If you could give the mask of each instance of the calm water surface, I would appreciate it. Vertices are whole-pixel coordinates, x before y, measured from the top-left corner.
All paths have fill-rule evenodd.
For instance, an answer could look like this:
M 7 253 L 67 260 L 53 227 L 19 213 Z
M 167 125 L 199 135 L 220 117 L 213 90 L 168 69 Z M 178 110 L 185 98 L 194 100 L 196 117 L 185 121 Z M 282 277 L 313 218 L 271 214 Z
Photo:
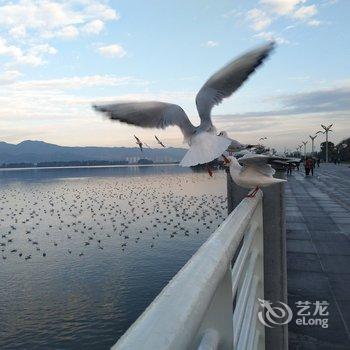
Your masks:
M 130 167 L 11 170 L 0 171 L 0 286 L 0 349 L 107 349 L 116 341 L 223 220 L 226 215 L 226 187 L 225 174 L 217 171 L 212 179 L 205 173 L 195 173 L 177 166 L 158 166 L 154 167 Z

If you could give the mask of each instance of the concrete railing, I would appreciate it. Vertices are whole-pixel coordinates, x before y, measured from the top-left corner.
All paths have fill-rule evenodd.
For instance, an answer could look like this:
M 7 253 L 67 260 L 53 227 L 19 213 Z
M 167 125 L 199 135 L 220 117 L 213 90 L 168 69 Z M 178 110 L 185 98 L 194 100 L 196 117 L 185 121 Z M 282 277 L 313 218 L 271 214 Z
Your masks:
M 146 350 L 165 349 L 198 349 L 202 350 L 227 349 L 265 349 L 265 333 L 264 329 L 257 320 L 258 308 L 258 298 L 264 298 L 262 193 L 260 190 L 255 198 L 245 198 L 241 202 L 220 226 L 176 275 L 138 319 L 111 349 L 142 349 Z

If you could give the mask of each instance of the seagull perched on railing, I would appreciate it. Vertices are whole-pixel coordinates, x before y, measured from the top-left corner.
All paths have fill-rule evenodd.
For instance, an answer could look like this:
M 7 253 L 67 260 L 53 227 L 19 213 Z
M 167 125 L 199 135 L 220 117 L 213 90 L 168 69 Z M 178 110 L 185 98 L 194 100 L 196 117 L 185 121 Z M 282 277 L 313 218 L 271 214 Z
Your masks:
M 146 128 L 165 128 L 169 126 L 178 126 L 182 131 L 185 141 L 187 141 L 190 147 L 180 163 L 181 166 L 192 166 L 209 162 L 221 155 L 228 147 L 231 143 L 231 140 L 216 135 L 216 131 L 211 119 L 211 111 L 214 106 L 222 102 L 223 99 L 232 95 L 268 56 L 274 47 L 274 43 L 272 42 L 255 49 L 239 57 L 222 68 L 208 79 L 196 96 L 196 103 L 198 112 L 201 122 L 197 127 L 192 124 L 183 109 L 179 105 L 168 103 L 155 101 L 135 102 L 124 102 L 102 105 L 93 105 L 94 109 L 107 115 L 110 119 Z
M 264 155 L 256 154 L 246 154 L 238 160 L 234 157 L 228 157 L 228 163 L 231 177 L 235 183 L 239 186 L 254 190 L 246 197 L 254 197 L 260 187 L 266 187 L 272 185 L 276 183 L 287 182 L 283 179 L 278 179 L 273 177 L 275 170 L 268 163 L 279 158 Z M 243 164 L 243 166 L 239 164 Z

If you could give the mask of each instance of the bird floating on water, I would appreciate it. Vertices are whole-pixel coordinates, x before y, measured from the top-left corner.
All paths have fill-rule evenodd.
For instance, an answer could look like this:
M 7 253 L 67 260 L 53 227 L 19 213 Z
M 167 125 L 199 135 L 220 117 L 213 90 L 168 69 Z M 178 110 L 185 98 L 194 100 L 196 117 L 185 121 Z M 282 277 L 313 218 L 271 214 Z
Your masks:
M 274 47 L 274 41 L 246 53 L 229 63 L 211 76 L 198 92 L 196 98 L 196 104 L 199 116 L 201 121 L 199 126 L 194 126 L 182 108 L 178 105 L 170 103 L 155 101 L 143 101 L 123 102 L 108 104 L 99 104 L 93 105 L 94 110 L 104 113 L 111 119 L 145 128 L 165 128 L 169 126 L 177 126 L 181 129 L 185 141 L 187 141 L 190 147 L 180 163 L 181 166 L 192 166 L 207 163 L 220 156 L 228 147 L 231 143 L 231 140 L 216 135 L 216 129 L 213 124 L 211 118 L 211 111 L 214 106 L 220 104 L 224 98 L 231 96 L 269 55 Z
M 229 166 L 230 174 L 234 182 L 239 186 L 254 190 L 248 194 L 248 197 L 254 197 L 260 187 L 267 187 L 276 183 L 287 182 L 283 179 L 278 179 L 273 177 L 275 170 L 268 163 L 275 158 L 269 156 L 258 154 L 246 154 L 238 160 L 234 157 L 229 157 Z M 239 164 L 242 162 L 243 166 Z

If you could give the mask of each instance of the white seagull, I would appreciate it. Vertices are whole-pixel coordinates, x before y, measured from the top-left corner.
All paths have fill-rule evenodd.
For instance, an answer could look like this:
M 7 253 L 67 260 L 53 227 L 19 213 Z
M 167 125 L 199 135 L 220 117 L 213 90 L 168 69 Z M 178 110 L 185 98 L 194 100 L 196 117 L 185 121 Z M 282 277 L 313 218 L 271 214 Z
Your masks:
M 249 192 L 248 197 L 254 197 L 260 187 L 266 187 L 272 185 L 276 183 L 287 182 L 283 179 L 278 179 L 273 177 L 275 170 L 268 163 L 277 157 L 270 157 L 265 155 L 255 154 L 246 154 L 238 160 L 234 157 L 229 157 L 229 166 L 230 174 L 234 182 L 239 186 L 250 189 L 254 189 L 250 194 Z M 242 162 L 243 166 L 240 165 Z
M 109 104 L 93 105 L 94 109 L 107 115 L 110 119 L 146 128 L 165 128 L 169 126 L 177 126 L 181 129 L 185 141 L 187 141 L 190 147 L 180 163 L 181 166 L 192 166 L 207 163 L 220 156 L 228 147 L 231 143 L 231 140 L 216 135 L 216 130 L 212 123 L 211 116 L 211 111 L 214 106 L 222 102 L 223 99 L 228 97 L 236 91 L 244 82 L 268 56 L 274 47 L 274 43 L 271 42 L 246 53 L 229 63 L 209 78 L 196 95 L 196 104 L 199 116 L 201 121 L 199 126 L 194 126 L 182 108 L 175 104 L 155 101 L 135 102 L 124 102 Z

